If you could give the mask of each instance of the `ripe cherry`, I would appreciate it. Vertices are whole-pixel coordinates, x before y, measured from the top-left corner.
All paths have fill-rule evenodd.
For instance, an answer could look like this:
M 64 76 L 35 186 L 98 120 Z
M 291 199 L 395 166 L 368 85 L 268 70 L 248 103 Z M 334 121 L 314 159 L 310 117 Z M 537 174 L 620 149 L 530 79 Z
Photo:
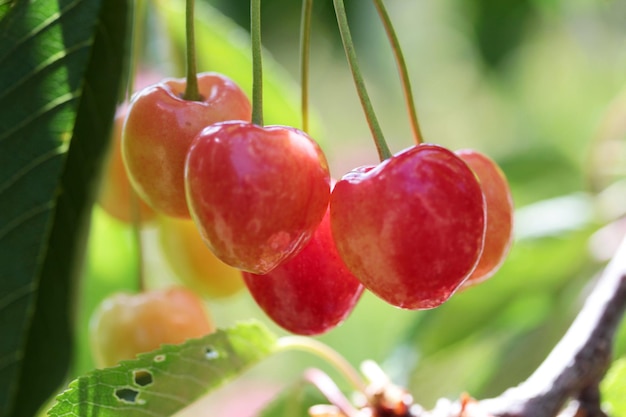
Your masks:
M 125 359 L 132 359 L 138 354 L 156 349 L 163 344 L 179 344 L 190 338 L 200 337 L 214 331 L 214 326 L 207 314 L 201 299 L 194 293 L 186 289 L 176 287 L 164 290 L 155 290 L 137 294 L 117 293 L 104 300 L 99 306 L 92 317 L 90 325 L 90 340 L 95 361 L 98 367 L 110 367 Z
M 121 107 L 116 114 L 111 141 L 111 149 L 104 166 L 102 187 L 99 192 L 98 198 L 98 202 L 103 209 L 109 214 L 115 218 L 125 223 L 132 223 L 134 215 L 133 214 L 134 210 L 138 210 L 137 214 L 140 221 L 145 222 L 152 220 L 155 215 L 154 211 L 138 196 L 134 192 L 125 169 L 122 157 L 121 142 L 122 127 L 127 113 L 127 107 Z M 132 207 L 135 203 L 136 207 Z
M 165 258 L 173 271 L 186 286 L 209 298 L 220 298 L 230 296 L 236 293 L 245 286 L 240 271 L 220 261 L 205 245 L 193 221 L 184 219 L 180 219 L 164 216 L 158 218 L 157 226 L 160 244 Z
M 368 289 L 394 306 L 409 309 L 421 309 L 434 308 L 446 301 L 472 273 L 482 252 L 485 230 L 485 206 L 483 194 L 475 175 L 465 163 L 451 151 L 436 145 L 423 144 L 409 148 L 391 157 L 375 167 L 360 168 L 344 176 L 334 188 L 330 204 L 332 232 L 340 254 L 346 264 Z
M 329 174 L 326 160 L 319 146 L 305 133 L 296 129 L 282 126 L 260 126 L 242 122 L 223 122 L 207 127 L 196 137 L 188 153 L 185 173 L 187 200 L 193 218 L 205 242 L 219 259 L 239 269 L 259 274 L 268 272 L 300 251 L 310 239 L 323 216 L 329 200 Z
M 363 287 L 357 278 L 352 275 L 339 256 L 330 231 L 330 213 L 328 209 L 324 217 L 307 246 L 293 258 L 277 267 L 264 276 L 243 272 L 244 281 L 256 302 L 274 322 L 290 332 L 305 335 L 314 335 L 326 332 L 338 325 L 349 315 L 363 292 Z
M 514 206 L 510 188 L 503 172 L 495 162 L 485 155 L 473 150 L 460 150 L 455 153 L 465 161 L 478 177 L 485 197 L 487 216 L 486 230 L 484 248 L 477 267 L 465 283 L 464 286 L 478 283 L 492 276 L 498 269 L 506 257 L 511 246 L 513 235 L 513 228 Z
M 176 217 L 189 218 L 184 189 L 184 167 L 186 155 L 193 138 L 205 127 L 216 122 L 228 120 L 251 120 L 251 105 L 245 93 L 233 82 L 225 76 L 214 73 L 200 73 L 197 78 L 202 101 L 183 100 L 182 96 L 187 82 L 183 79 L 166 79 L 157 84 L 147 87 L 133 97 L 123 131 L 123 156 L 132 183 L 139 194 L 150 206 L 160 213 Z

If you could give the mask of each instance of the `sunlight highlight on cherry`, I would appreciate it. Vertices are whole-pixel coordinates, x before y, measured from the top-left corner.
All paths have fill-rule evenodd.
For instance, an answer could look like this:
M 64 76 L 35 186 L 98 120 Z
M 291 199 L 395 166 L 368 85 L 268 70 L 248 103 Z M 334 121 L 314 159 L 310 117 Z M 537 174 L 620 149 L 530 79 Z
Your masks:
M 349 315 L 360 298 L 364 288 L 360 282 L 348 269 L 338 254 L 330 229 L 330 213 L 328 209 L 324 217 L 307 246 L 293 258 L 277 267 L 264 276 L 244 272 L 243 277 L 248 288 L 257 303 L 269 317 L 282 327 L 293 333 L 304 335 L 315 335 L 325 333 L 340 324 Z
M 215 73 L 202 73 L 197 75 L 202 102 L 182 99 L 186 84 L 186 80 L 169 78 L 142 90 L 133 96 L 123 130 L 123 156 L 129 177 L 138 194 L 155 210 L 168 216 L 190 218 L 185 197 L 184 186 L 184 169 L 185 159 L 190 145 L 195 136 L 204 128 L 212 123 L 229 120 L 240 120 L 249 121 L 251 117 L 251 105 L 245 93 L 231 80 L 225 76 Z
M 223 122 L 207 127 L 196 137 L 188 153 L 185 172 L 185 184 L 188 204 L 193 218 L 205 242 L 219 259 L 239 269 L 259 274 L 267 273 L 299 252 L 307 244 L 322 219 L 328 203 L 330 178 L 326 159 L 320 148 L 309 136 L 295 128 L 280 126 L 262 126 L 241 122 Z
M 332 232 L 340 254 L 345 263 L 369 290 L 392 305 L 407 309 L 425 309 L 437 307 L 448 299 L 470 275 L 476 266 L 483 248 L 486 219 L 484 197 L 476 176 L 462 160 L 450 151 L 440 146 L 424 144 L 411 147 L 395 155 L 374 167 L 364 167 L 347 174 L 337 184 L 332 194 L 330 203 Z

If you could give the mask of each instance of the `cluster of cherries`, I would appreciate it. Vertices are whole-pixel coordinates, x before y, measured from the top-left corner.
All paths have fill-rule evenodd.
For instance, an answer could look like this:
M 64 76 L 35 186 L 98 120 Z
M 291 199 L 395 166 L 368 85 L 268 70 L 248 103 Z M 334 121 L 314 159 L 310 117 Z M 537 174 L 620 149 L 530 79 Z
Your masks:
M 338 181 L 332 179 L 322 150 L 304 131 L 284 126 L 261 126 L 251 123 L 251 105 L 245 93 L 227 77 L 214 73 L 197 74 L 201 100 L 184 100 L 185 80 L 165 79 L 138 92 L 118 120 L 118 165 L 123 164 L 122 176 L 127 176 L 140 199 L 140 213 L 144 218 L 159 213 L 162 247 L 174 270 L 188 283 L 191 275 L 214 274 L 221 279 L 204 279 L 204 295 L 234 294 L 243 284 L 241 278 L 260 307 L 278 324 L 292 333 L 311 335 L 326 332 L 345 320 L 366 288 L 395 307 L 407 309 L 427 309 L 439 306 L 458 290 L 490 277 L 502 263 L 512 241 L 513 205 L 508 183 L 499 167 L 485 155 L 469 149 L 455 152 L 433 144 L 417 144 L 396 154 L 377 165 L 357 168 Z M 184 337 L 195 337 L 206 333 L 212 327 L 207 323 Z M 185 242 L 201 238 L 210 251 Z M 131 210 L 117 209 L 118 218 Z M 197 266 L 204 262 L 208 267 L 201 271 Z M 103 200 L 103 207 L 115 208 Z M 159 343 L 183 341 L 167 339 Z

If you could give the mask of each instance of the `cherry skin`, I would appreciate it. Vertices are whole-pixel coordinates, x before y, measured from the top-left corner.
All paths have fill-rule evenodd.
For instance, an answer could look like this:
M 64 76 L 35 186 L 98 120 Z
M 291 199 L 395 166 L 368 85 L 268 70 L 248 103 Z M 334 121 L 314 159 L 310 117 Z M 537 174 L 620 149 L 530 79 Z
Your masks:
M 244 286 L 240 271 L 220 261 L 205 245 L 193 221 L 184 219 L 179 219 L 166 216 L 160 216 L 157 222 L 157 226 L 160 244 L 164 257 L 178 278 L 188 287 L 192 289 L 197 293 L 210 298 L 221 298 L 233 295 L 240 291 Z
M 196 138 L 190 148 L 186 162 L 185 181 L 188 205 L 194 220 L 205 242 L 217 257 L 226 263 L 239 269 L 258 274 L 265 274 L 300 251 L 310 239 L 324 215 L 329 199 L 329 174 L 326 160 L 319 146 L 305 133 L 294 128 L 279 126 L 262 127 L 245 122 L 223 122 L 207 127 Z
M 141 197 L 153 208 L 160 213 L 174 217 L 189 218 L 184 189 L 184 167 L 186 155 L 193 138 L 205 127 L 216 122 L 228 120 L 242 120 L 249 121 L 251 117 L 251 105 L 246 95 L 233 81 L 222 75 L 214 73 L 200 73 L 197 78 L 202 101 L 191 101 L 182 99 L 186 83 L 185 79 L 166 79 L 157 84 L 147 87 L 133 96 L 123 131 L 123 152 L 124 160 L 131 182 Z
M 435 145 L 423 144 L 406 149 L 376 166 L 358 169 L 344 176 L 334 188 L 330 204 L 332 232 L 340 254 L 345 263 L 369 290 L 392 305 L 407 309 L 425 309 L 437 307 L 448 299 L 472 273 L 482 252 L 485 230 L 485 205 L 482 191 L 475 175 L 463 161 L 449 150 Z
M 499 269 L 510 249 L 513 236 L 514 214 L 514 205 L 510 188 L 503 172 L 495 162 L 485 155 L 473 150 L 460 150 L 455 153 L 470 166 L 479 179 L 485 198 L 487 214 L 487 221 L 484 248 L 477 267 L 465 283 L 463 287 L 481 282 L 491 277 Z
M 277 267 L 264 276 L 245 272 L 243 274 L 245 283 L 256 302 L 273 321 L 290 332 L 303 335 L 317 335 L 327 332 L 345 320 L 355 306 L 363 291 L 363 287 L 357 278 L 352 275 L 339 256 L 330 231 L 330 213 L 328 209 L 324 217 L 307 246 L 293 258 Z
M 116 365 L 119 361 L 134 358 L 137 354 L 154 350 L 165 344 L 179 344 L 190 338 L 201 337 L 216 330 L 205 309 L 201 299 L 194 293 L 184 288 L 174 287 L 163 290 L 155 290 L 137 294 L 117 293 L 107 298 L 99 305 L 91 319 L 90 326 L 90 340 L 95 361 L 98 367 L 108 367 Z
M 121 144 L 122 128 L 128 110 L 126 106 L 119 108 L 114 121 L 110 153 L 106 159 L 103 171 L 103 181 L 98 197 L 98 203 L 108 214 L 124 223 L 133 223 L 134 210 L 137 210 L 138 218 L 139 222 L 150 222 L 155 216 L 154 211 L 134 192 L 125 169 L 122 156 Z

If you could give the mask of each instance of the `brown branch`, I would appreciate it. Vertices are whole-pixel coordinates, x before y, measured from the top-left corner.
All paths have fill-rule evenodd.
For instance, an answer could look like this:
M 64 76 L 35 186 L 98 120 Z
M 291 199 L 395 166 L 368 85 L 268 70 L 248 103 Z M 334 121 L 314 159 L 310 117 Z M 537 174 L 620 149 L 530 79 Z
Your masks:
M 608 417 L 600 407 L 599 384 L 611 364 L 613 339 L 626 309 L 626 236 L 586 301 L 583 307 L 566 333 L 545 360 L 526 381 L 495 398 L 469 402 L 465 399 L 455 402 L 440 400 L 434 410 L 424 411 L 417 407 L 413 415 L 417 417 L 557 417 Z
M 626 307 L 626 238 L 602 275 L 577 317 L 561 340 L 535 372 L 523 383 L 506 391 L 499 397 L 480 401 L 480 408 L 493 417 L 556 417 L 570 399 L 577 401 L 581 416 L 595 417 L 606 416 L 600 409 L 600 398 L 598 385 L 611 363 L 613 339 Z
M 569 329 L 545 360 L 526 381 L 495 398 L 477 401 L 465 396 L 455 403 L 441 398 L 434 410 L 425 411 L 416 403 L 407 409 L 408 402 L 401 401 L 404 407 L 381 407 L 370 394 L 367 416 L 404 417 L 593 417 L 608 417 L 600 406 L 599 384 L 611 364 L 613 339 L 626 309 L 626 236 L 612 259 L 606 268 Z M 315 384 L 336 405 L 348 402 L 341 396 L 339 402 L 335 397 L 339 389 L 316 373 L 309 373 L 307 380 Z M 335 407 L 334 415 L 323 409 L 321 414 L 314 415 L 359 416 L 351 407 Z M 381 398 L 395 386 L 385 379 L 379 387 Z M 388 397 L 400 401 L 401 397 L 392 395 Z

